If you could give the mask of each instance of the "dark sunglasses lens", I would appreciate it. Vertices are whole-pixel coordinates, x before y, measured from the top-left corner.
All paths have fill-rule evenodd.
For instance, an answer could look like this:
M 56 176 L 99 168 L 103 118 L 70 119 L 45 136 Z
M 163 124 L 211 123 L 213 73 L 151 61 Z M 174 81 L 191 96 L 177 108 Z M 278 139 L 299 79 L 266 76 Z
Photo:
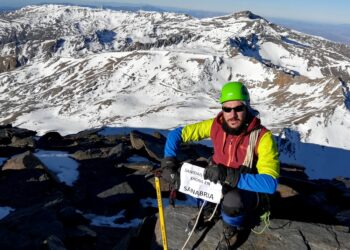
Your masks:
M 245 106 L 243 105 L 240 106 L 234 107 L 235 108 L 226 107 L 222 107 L 222 109 L 223 111 L 228 113 L 233 111 L 232 110 L 236 111 L 234 112 L 241 112 L 243 111 Z
M 228 107 L 222 107 L 222 109 L 223 111 L 228 113 L 232 111 L 232 109 Z
M 243 111 L 245 106 L 243 105 L 236 107 L 233 109 L 237 112 L 242 112 Z

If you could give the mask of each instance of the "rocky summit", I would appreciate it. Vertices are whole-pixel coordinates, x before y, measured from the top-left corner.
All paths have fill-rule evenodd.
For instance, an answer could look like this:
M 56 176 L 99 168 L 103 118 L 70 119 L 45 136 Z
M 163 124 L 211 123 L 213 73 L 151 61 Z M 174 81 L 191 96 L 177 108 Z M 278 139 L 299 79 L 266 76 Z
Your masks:
M 3 124 L 0 128 L 0 217 L 0 249 L 52 249 L 163 249 L 159 225 L 154 176 L 155 170 L 159 169 L 159 161 L 162 157 L 165 139 L 161 133 L 150 134 L 135 130 L 125 134 L 108 134 L 105 127 L 63 136 L 56 132 L 49 132 L 39 137 L 35 131 Z M 350 249 L 349 239 L 350 233 L 350 179 L 339 177 L 330 180 L 322 179 L 310 180 L 302 167 L 282 164 L 281 174 L 277 193 L 271 197 L 270 209 L 271 213 L 269 224 L 262 223 L 251 232 L 246 233 L 239 243 L 238 249 Z M 161 179 L 161 186 L 169 249 L 181 249 L 188 236 L 186 231 L 187 222 L 200 211 L 195 203 L 179 192 L 174 207 L 169 205 L 169 196 L 168 183 Z M 185 249 L 213 249 L 220 237 L 220 220 L 216 220 L 207 229 L 193 234 Z M 199 165 L 207 162 L 212 153 L 212 148 L 198 144 L 183 144 L 178 159 L 182 162 L 192 162 Z

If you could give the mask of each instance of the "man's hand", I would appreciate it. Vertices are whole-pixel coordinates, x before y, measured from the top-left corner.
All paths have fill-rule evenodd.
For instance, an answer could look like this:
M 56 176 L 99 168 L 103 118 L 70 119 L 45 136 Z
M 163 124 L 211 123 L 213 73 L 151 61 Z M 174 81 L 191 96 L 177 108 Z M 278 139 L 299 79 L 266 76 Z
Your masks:
M 205 169 L 204 175 L 204 179 L 208 179 L 216 184 L 218 181 L 222 184 L 226 184 L 233 188 L 237 186 L 240 176 L 240 170 L 238 169 L 228 168 L 222 165 L 212 165 Z
M 227 174 L 227 168 L 221 165 L 215 165 L 217 164 L 213 165 L 212 165 L 206 168 L 204 172 L 204 179 L 207 179 L 216 184 L 219 180 L 220 183 L 222 183 L 226 180 Z
M 237 185 L 239 181 L 240 175 L 240 170 L 238 169 L 228 168 L 227 171 L 227 176 L 225 182 L 225 183 L 233 188 L 235 188 Z
M 171 186 L 173 188 L 176 190 L 178 190 L 180 186 L 180 181 L 179 166 L 175 158 L 173 157 L 166 157 L 161 160 L 161 164 L 162 174 L 161 173 L 162 178 L 166 180 Z

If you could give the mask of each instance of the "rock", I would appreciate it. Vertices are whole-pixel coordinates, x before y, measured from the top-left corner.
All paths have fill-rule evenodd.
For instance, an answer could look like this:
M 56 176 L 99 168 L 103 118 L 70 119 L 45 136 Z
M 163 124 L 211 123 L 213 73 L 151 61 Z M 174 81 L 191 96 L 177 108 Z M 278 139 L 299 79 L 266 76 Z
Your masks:
M 42 246 L 44 241 L 52 235 L 64 240 L 64 231 L 63 226 L 57 219 L 54 212 L 47 208 L 36 205 L 31 207 L 23 209 L 19 209 L 12 213 L 2 220 L 0 222 L 0 238 L 2 239 L 0 242 L 0 249 L 40 249 Z
M 107 158 L 113 161 L 117 161 L 121 159 L 122 158 L 126 158 L 130 153 L 130 148 L 128 147 L 123 143 L 119 143 L 117 146 L 105 148 L 94 148 L 85 150 L 81 150 L 77 151 L 73 154 L 70 156 L 73 158 L 80 161 L 85 160 L 99 159 L 103 159 Z
M 148 153 L 149 157 L 157 161 L 160 161 L 163 157 L 165 142 L 164 138 L 158 138 L 135 130 L 131 132 L 130 133 L 130 139 L 132 147 L 137 150 L 141 150 L 143 149 Z
M 199 209 L 192 207 L 168 207 L 164 209 L 164 213 L 166 226 L 168 247 L 170 249 L 181 249 L 186 241 L 188 236 L 188 232 L 186 232 L 187 223 L 195 216 L 199 213 Z M 210 250 L 215 249 L 222 232 L 222 222 L 217 222 L 208 232 L 204 230 L 198 233 L 193 233 L 193 234 L 185 249 Z M 155 241 L 152 246 L 152 249 L 162 249 L 162 243 L 160 225 L 158 220 L 155 229 Z
M 40 159 L 35 156 L 32 152 L 28 151 L 27 152 L 17 155 L 6 161 L 6 162 L 2 168 L 2 171 L 7 170 L 13 170 L 34 169 L 41 169 L 53 180 L 57 183 L 60 183 L 60 181 L 55 174 L 52 173 L 40 160 Z
M 0 145 L 0 157 L 8 158 L 18 154 L 24 153 L 24 152 L 28 151 L 28 148 L 25 147 L 21 148 L 9 146 Z
M 85 225 L 79 225 L 76 227 L 70 227 L 66 228 L 66 235 L 68 239 L 68 241 L 75 241 L 75 244 L 80 245 L 78 244 L 82 244 L 82 242 L 77 242 L 79 241 L 94 240 L 95 237 L 96 239 L 97 233 Z
M 108 189 L 98 194 L 97 193 L 97 197 L 105 199 L 113 196 L 129 196 L 134 194 L 134 192 L 133 190 L 127 182 L 123 182 Z
M 65 207 L 61 209 L 60 209 L 57 215 L 59 220 L 66 226 L 75 226 L 89 223 L 89 220 L 82 215 L 82 213 L 78 212 L 77 209 L 76 209 L 72 207 Z
M 12 124 L 8 124 L 4 125 L 0 125 L 0 130 L 6 128 L 12 128 Z
M 277 192 L 278 192 L 281 198 L 286 198 L 298 195 L 300 193 L 298 192 L 292 188 L 286 185 L 282 184 L 279 183 L 277 188 Z
M 27 147 L 34 148 L 36 143 L 33 137 L 20 138 L 16 136 L 13 136 L 9 145 L 9 146 L 18 147 Z
M 349 227 L 350 229 L 350 210 L 344 210 L 336 214 L 336 217 L 341 224 Z
M 156 196 L 153 172 L 159 166 L 159 161 L 163 156 L 165 137 L 159 133 L 149 135 L 133 130 L 127 138 L 123 135 L 104 136 L 99 129 L 84 131 L 73 135 L 63 136 L 56 132 L 49 132 L 37 140 L 25 130 L 0 125 L 0 157 L 9 159 L 0 173 L 0 206 L 8 206 L 16 210 L 0 222 L 0 249 L 154 249 L 161 249 L 162 244 L 157 216 Z M 294 249 L 350 249 L 346 240 L 349 235 L 350 208 L 349 193 L 350 179 L 340 177 L 333 180 L 308 180 L 302 167 L 282 164 L 281 176 L 276 194 L 271 198 L 271 226 L 260 236 L 253 233 L 240 235 L 242 245 L 237 249 L 275 249 L 279 248 Z M 55 182 L 47 167 L 27 149 L 35 150 L 39 147 L 68 151 L 79 163 L 79 178 L 72 187 Z M 180 207 L 177 202 L 175 208 L 165 207 L 165 213 L 167 226 L 169 249 L 180 249 L 187 238 L 186 228 L 187 222 L 200 211 L 193 207 Z M 212 153 L 212 148 L 203 145 L 191 144 L 182 144 L 178 157 L 179 162 L 189 162 L 204 167 L 208 164 L 208 160 Z M 222 233 L 222 222 L 212 223 L 210 230 L 195 233 L 189 243 L 186 249 L 214 249 Z M 89 221 L 82 214 L 93 214 L 110 217 L 119 214 L 113 222 L 120 227 L 89 225 Z M 166 205 L 169 194 L 169 184 L 161 179 L 162 195 Z M 121 228 L 136 219 L 144 222 L 136 227 Z M 185 200 L 184 195 L 178 192 L 176 197 L 180 200 Z M 141 163 L 139 157 L 130 158 L 135 155 L 146 157 Z M 29 225 L 43 231 L 38 232 Z M 24 216 L 24 208 L 29 209 Z M 13 213 L 18 215 L 14 220 Z M 257 232 L 263 228 L 257 227 Z
M 330 184 L 333 187 L 341 194 L 337 195 L 337 201 L 342 203 L 341 204 L 345 207 L 350 208 L 350 178 L 338 177 L 334 179 L 333 179 Z
M 305 167 L 300 166 L 296 165 L 285 164 L 281 163 L 280 170 L 280 175 L 284 177 L 295 179 L 295 178 L 301 180 L 308 180 L 308 176 L 305 173 Z
M 77 151 L 73 154 L 70 156 L 73 158 L 80 161 L 84 160 L 88 160 L 102 158 L 107 158 L 110 150 L 112 149 L 110 148 L 92 148 L 94 149 L 83 150 L 79 150 Z
M 166 142 L 166 138 L 161 134 L 156 132 L 152 135 L 146 134 L 135 130 L 130 133 L 130 138 L 131 144 L 134 149 L 140 151 L 137 153 L 144 151 L 148 156 L 151 159 L 158 162 L 163 158 L 165 142 Z M 180 149 L 177 155 L 177 158 L 179 162 L 187 161 L 191 160 L 195 160 L 200 157 L 209 158 L 213 153 L 213 149 L 201 144 L 184 144 L 180 146 Z
M 33 169 L 47 169 L 45 165 L 33 154 L 29 151 L 26 152 L 21 154 L 13 157 L 6 162 L 2 169 L 2 171 L 6 170 L 10 170 Z
M 131 153 L 131 147 L 126 145 L 125 143 L 119 143 L 118 145 L 111 148 L 107 155 L 111 160 L 116 161 L 121 159 L 122 158 L 127 158 Z
M 283 249 L 285 248 L 292 249 L 350 249 L 350 242 L 347 240 L 350 234 L 345 231 L 345 227 L 334 228 L 333 226 L 329 225 L 299 222 L 277 219 L 271 219 L 269 228 L 261 234 L 250 233 L 249 235 L 242 235 L 238 242 L 242 244 L 237 248 L 242 250 L 249 249 Z M 168 245 L 169 249 L 181 249 L 187 239 L 188 235 L 185 231 L 187 223 L 192 217 L 198 213 L 198 208 L 182 207 L 173 208 L 169 207 L 164 210 L 167 234 Z M 222 227 L 221 220 L 220 220 L 212 226 L 212 227 L 193 234 L 185 249 L 215 249 L 218 241 L 220 240 Z M 151 249 L 161 249 L 162 243 L 159 223 L 158 219 L 155 230 L 155 241 Z M 257 232 L 261 232 L 264 226 L 263 224 L 253 229 Z
M 35 136 L 37 132 L 30 130 L 20 128 L 9 126 L 5 126 L 5 127 L 0 129 L 0 144 L 10 144 L 11 142 L 12 137 L 16 137 L 19 139 Z
M 7 129 L 0 129 L 0 144 L 5 145 L 6 145 L 10 143 L 11 143 L 11 136 L 8 131 Z
M 80 225 L 76 227 L 66 227 L 65 229 L 66 237 L 65 241 L 68 249 L 89 249 L 93 248 L 96 244 L 96 240 L 97 234 L 95 231 L 84 225 Z
M 44 135 L 40 137 L 37 143 L 38 144 L 37 148 L 56 150 L 66 150 L 66 148 L 77 146 L 77 143 L 73 140 L 64 138 L 57 132 L 49 132 Z
M 273 219 L 268 229 L 259 235 L 257 234 L 251 233 L 248 240 L 239 248 L 243 250 L 247 249 L 268 249 L 274 250 L 287 248 L 290 249 L 332 249 L 349 249 L 350 243 L 348 240 L 349 234 L 344 232 L 344 228 L 339 228 L 337 229 L 330 225 L 319 224 L 300 222 L 285 220 Z M 255 229 L 259 231 L 259 228 Z
M 37 203 L 52 199 L 52 197 L 56 197 L 61 195 L 59 191 L 60 189 L 60 185 L 49 177 L 46 172 L 40 169 L 25 169 L 20 171 L 16 170 L 12 170 L 2 171 L 0 177 L 0 204 L 2 205 L 6 204 L 8 206 L 16 208 L 27 207 Z
M 16 68 L 17 64 L 17 58 L 12 56 L 8 56 L 4 57 L 0 56 L 0 73 L 13 70 Z
M 66 250 L 66 249 L 61 239 L 54 235 L 50 235 L 45 241 L 44 239 L 43 246 L 42 245 L 41 249 L 46 250 Z
M 137 242 L 134 241 L 136 240 L 139 235 L 139 228 L 131 228 L 127 234 L 125 234 L 113 248 L 113 250 L 126 249 L 141 249 L 145 246 L 140 246 L 136 248 L 135 245 L 137 246 Z
M 82 131 L 79 132 L 75 134 L 71 134 L 66 137 L 72 139 L 74 140 L 81 139 L 91 138 L 94 137 L 99 137 L 98 132 L 99 132 L 104 128 L 98 128 L 96 129 L 89 129 Z
M 121 163 L 116 166 L 117 167 L 123 167 L 134 170 L 138 171 L 140 173 L 147 174 L 151 172 L 154 168 L 154 167 L 151 162 L 133 162 L 131 163 Z

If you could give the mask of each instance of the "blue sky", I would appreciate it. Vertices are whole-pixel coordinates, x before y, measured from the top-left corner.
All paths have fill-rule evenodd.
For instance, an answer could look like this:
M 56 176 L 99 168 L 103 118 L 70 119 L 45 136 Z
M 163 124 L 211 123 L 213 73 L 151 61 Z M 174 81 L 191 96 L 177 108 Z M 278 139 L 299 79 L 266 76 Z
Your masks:
M 47 3 L 65 3 L 69 2 L 78 4 L 82 3 L 87 4 L 95 4 L 99 3 L 103 4 L 107 4 L 115 2 L 121 3 L 142 4 L 147 4 L 159 6 L 164 6 L 221 12 L 235 12 L 243 10 L 250 10 L 256 14 L 266 17 L 276 17 L 290 19 L 328 23 L 337 23 L 350 24 L 350 0 L 264 0 L 180 0 L 122 0 L 118 1 L 106 0 L 102 0 L 98 1 L 94 0 L 77 0 L 79 1 L 61 0 L 0 0 L 0 6 L 4 6 L 8 7 L 15 6 L 15 7 L 46 2 Z

